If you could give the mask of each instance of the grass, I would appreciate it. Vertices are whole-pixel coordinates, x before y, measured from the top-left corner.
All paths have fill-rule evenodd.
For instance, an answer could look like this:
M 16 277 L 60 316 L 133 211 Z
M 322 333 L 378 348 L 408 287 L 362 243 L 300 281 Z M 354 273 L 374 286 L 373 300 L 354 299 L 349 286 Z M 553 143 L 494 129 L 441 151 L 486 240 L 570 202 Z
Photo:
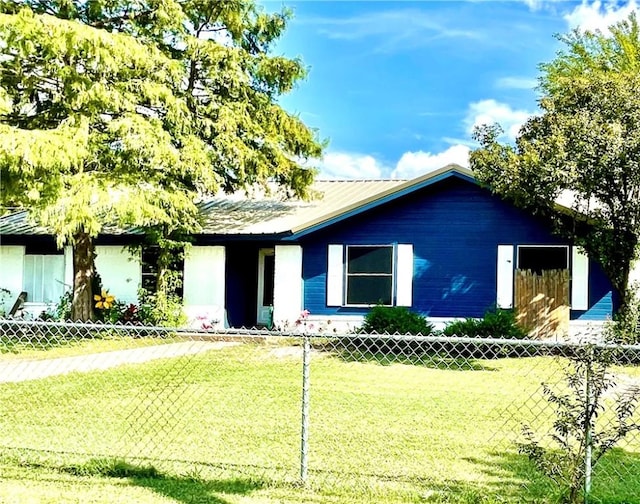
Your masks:
M 171 343 L 184 340 L 168 334 L 161 337 L 137 337 L 125 336 L 108 331 L 93 334 L 90 338 L 69 337 L 62 330 L 58 333 L 53 332 L 45 337 L 14 337 L 0 336 L 0 362 L 9 360 L 24 359 L 37 360 L 84 355 L 95 353 Z
M 374 353 L 362 357 L 317 351 L 312 354 L 309 448 L 309 486 L 299 487 L 301 366 L 300 348 L 247 344 L 192 356 L 0 386 L 0 502 L 181 502 L 242 503 L 309 502 L 445 502 L 458 503 L 553 502 L 556 491 L 514 448 L 523 422 L 539 429 L 548 429 L 552 418 L 540 393 L 540 382 L 560 379 L 561 363 L 549 357 L 463 361 L 440 359 L 393 362 Z M 594 486 L 595 502 L 640 503 L 640 439 L 635 439 L 603 460 Z M 637 368 L 623 368 L 625 374 L 638 376 Z

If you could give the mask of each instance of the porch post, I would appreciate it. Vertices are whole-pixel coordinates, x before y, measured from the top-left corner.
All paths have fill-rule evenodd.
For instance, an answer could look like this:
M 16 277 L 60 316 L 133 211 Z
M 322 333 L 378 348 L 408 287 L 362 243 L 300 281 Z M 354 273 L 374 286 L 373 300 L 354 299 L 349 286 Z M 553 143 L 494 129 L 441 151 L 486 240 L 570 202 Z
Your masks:
M 189 319 L 190 325 L 199 325 L 203 328 L 224 327 L 226 322 L 225 309 L 225 297 L 226 255 L 224 246 L 192 246 L 185 251 L 183 287 L 183 298 L 184 310 Z
M 293 324 L 298 318 L 303 307 L 302 255 L 302 247 L 298 245 L 275 245 L 274 306 L 273 316 L 274 326 L 283 329 L 294 329 Z

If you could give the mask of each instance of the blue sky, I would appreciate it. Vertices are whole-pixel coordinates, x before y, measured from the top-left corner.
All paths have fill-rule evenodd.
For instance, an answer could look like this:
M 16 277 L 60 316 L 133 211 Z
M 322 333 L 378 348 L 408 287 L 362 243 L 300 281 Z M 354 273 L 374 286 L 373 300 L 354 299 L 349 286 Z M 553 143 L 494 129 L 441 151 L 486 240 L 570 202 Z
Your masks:
M 564 1 L 527 0 L 497 1 L 286 1 L 262 0 L 267 10 L 276 10 L 284 5 L 294 10 L 294 17 L 274 52 L 292 57 L 299 56 L 309 68 L 309 75 L 293 92 L 281 99 L 281 104 L 289 111 L 300 115 L 306 124 L 318 129 L 321 137 L 330 140 L 324 159 L 319 164 L 321 178 L 411 178 L 453 162 L 466 165 L 473 126 L 484 122 L 500 122 L 506 132 L 504 140 L 514 139 L 520 124 L 536 112 L 538 64 L 552 59 L 561 45 L 553 36 L 574 29 L 602 29 L 638 10 L 638 0 L 622 2 L 604 0 Z

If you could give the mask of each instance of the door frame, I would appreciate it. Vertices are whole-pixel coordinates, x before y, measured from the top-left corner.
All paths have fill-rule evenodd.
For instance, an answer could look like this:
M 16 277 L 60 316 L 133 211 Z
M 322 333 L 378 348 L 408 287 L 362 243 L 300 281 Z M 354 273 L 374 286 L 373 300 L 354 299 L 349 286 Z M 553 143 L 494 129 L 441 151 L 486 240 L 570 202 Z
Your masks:
M 260 248 L 258 251 L 258 267 L 257 290 L 256 319 L 256 323 L 259 325 L 270 325 L 272 322 L 272 313 L 273 305 L 265 306 L 264 302 L 265 258 L 269 256 L 275 258 L 275 248 Z M 274 270 L 274 277 L 275 275 L 275 268 Z

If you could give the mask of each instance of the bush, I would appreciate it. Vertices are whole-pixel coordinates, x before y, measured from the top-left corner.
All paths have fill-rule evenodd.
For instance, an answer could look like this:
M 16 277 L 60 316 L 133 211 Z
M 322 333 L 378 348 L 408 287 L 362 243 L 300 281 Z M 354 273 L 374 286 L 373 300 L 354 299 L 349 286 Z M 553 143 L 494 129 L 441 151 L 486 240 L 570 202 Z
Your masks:
M 453 322 L 448 324 L 443 331 L 444 336 L 476 337 L 489 338 L 522 339 L 527 338 L 527 332 L 517 324 L 515 314 L 512 310 L 497 309 L 493 309 L 486 312 L 483 318 L 479 319 L 471 318 Z
M 433 331 L 433 325 L 420 315 L 407 309 L 406 307 L 393 307 L 378 305 L 371 309 L 365 317 L 364 323 L 360 329 L 360 333 L 395 334 L 430 335 Z

